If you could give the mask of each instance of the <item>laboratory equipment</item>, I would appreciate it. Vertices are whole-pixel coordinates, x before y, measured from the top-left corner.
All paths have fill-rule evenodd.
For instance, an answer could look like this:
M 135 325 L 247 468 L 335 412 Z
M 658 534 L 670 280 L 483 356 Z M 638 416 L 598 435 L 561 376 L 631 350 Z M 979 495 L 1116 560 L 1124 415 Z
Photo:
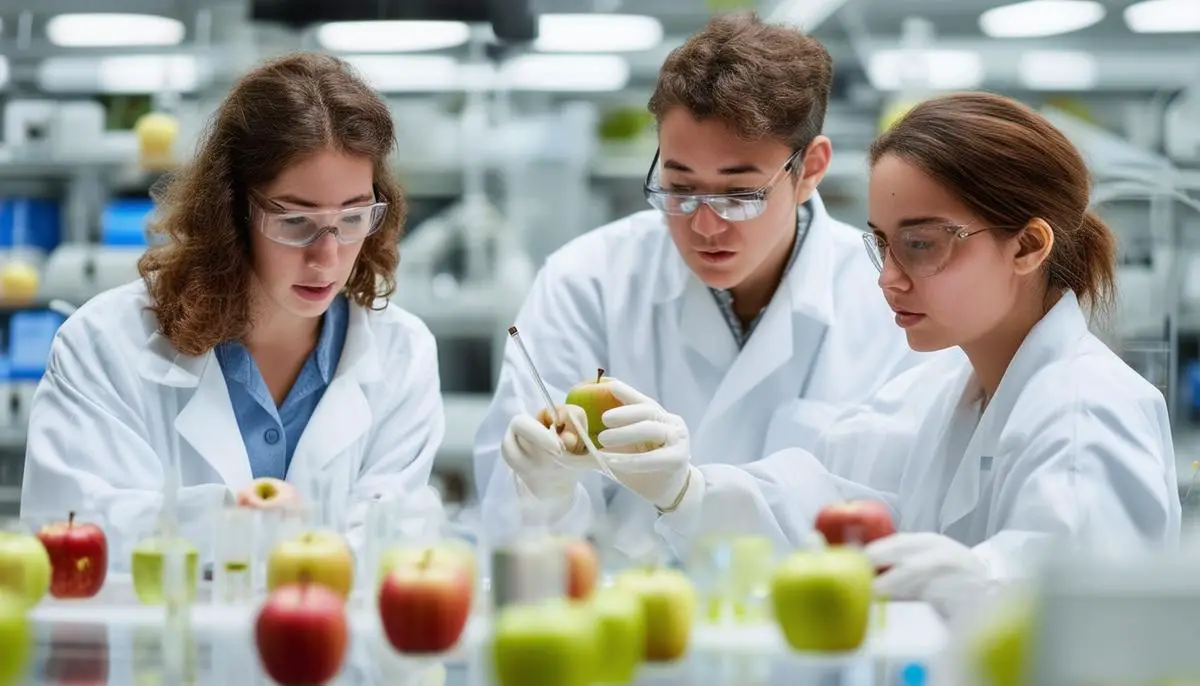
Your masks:
M 254 597 L 253 570 L 255 566 L 264 564 L 265 560 L 256 558 L 253 532 L 256 524 L 256 510 L 234 506 L 223 509 L 218 520 L 218 532 L 214 538 L 213 603 L 233 605 L 251 602 Z

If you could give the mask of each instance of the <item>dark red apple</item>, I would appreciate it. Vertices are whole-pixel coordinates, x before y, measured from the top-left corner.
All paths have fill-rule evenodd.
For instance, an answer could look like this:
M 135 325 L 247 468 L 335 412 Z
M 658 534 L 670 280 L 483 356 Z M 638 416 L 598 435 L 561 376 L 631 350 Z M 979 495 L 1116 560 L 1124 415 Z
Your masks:
M 340 595 L 320 584 L 302 580 L 276 589 L 269 595 L 258 615 L 255 626 L 255 638 L 261 663 L 268 676 L 283 686 L 297 686 L 322 684 L 333 679 L 340 670 L 348 644 L 348 629 L 344 601 Z
M 895 533 L 895 528 L 891 512 L 887 505 L 878 501 L 853 501 L 826 506 L 819 511 L 814 526 L 824 537 L 829 545 L 865 545 L 873 541 Z
M 52 568 L 50 592 L 55 598 L 66 599 L 90 598 L 98 594 L 104 584 L 107 573 L 107 542 L 105 534 L 99 526 L 89 523 L 79 524 L 75 522 L 75 513 L 71 511 L 67 522 L 46 525 L 36 534 L 48 552 Z
M 388 573 L 381 586 L 378 599 L 381 622 L 389 642 L 397 652 L 412 654 L 440 653 L 449 650 L 459 641 L 469 618 L 473 596 L 473 582 L 471 573 L 454 554 L 440 553 L 435 549 L 429 549 L 413 563 L 399 566 Z

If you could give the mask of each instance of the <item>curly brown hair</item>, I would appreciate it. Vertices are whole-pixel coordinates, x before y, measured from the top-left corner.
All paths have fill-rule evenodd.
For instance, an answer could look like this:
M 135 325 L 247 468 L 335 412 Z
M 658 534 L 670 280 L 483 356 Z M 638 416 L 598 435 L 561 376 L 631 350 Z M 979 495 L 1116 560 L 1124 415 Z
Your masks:
M 362 307 L 379 308 L 394 293 L 399 241 L 407 209 L 403 191 L 389 168 L 389 157 L 395 146 L 395 131 L 386 103 L 341 59 L 317 53 L 298 53 L 267 62 L 244 76 L 232 89 L 205 130 L 193 161 L 174 175 L 157 196 L 158 215 L 152 229 L 167 240 L 147 250 L 138 265 L 162 333 L 185 355 L 204 355 L 219 343 L 244 338 L 252 324 L 250 311 L 251 261 L 249 193 L 270 182 L 294 162 L 328 149 L 373 159 L 376 199 L 389 203 L 380 230 L 368 237 L 344 288 L 347 297 Z

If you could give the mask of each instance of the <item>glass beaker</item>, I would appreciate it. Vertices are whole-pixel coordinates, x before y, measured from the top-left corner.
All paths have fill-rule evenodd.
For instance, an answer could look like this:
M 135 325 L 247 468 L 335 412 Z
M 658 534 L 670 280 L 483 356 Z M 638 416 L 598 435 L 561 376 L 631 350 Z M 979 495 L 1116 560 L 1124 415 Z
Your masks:
M 131 553 L 131 573 L 134 592 L 140 603 L 151 605 L 164 604 L 169 591 L 166 575 L 169 554 L 177 554 L 183 556 L 184 585 L 182 599 L 189 603 L 195 600 L 198 583 L 199 565 L 198 550 L 191 542 L 177 534 L 173 536 L 165 536 L 160 525 L 152 537 L 143 539 L 136 544 Z
M 255 531 L 258 518 L 253 510 L 240 507 L 228 507 L 220 513 L 214 542 L 213 593 L 212 597 L 214 604 L 237 605 L 251 602 L 254 596 L 253 570 L 264 563 L 255 557 Z

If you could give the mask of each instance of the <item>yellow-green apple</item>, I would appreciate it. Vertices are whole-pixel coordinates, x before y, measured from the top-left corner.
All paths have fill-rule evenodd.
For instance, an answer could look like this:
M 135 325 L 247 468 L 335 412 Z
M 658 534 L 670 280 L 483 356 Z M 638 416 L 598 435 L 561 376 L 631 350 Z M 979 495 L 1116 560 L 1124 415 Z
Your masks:
M 280 542 L 270 553 L 267 566 L 267 582 L 269 590 L 274 590 L 288 584 L 298 583 L 303 579 L 326 586 L 345 598 L 349 597 L 353 585 L 354 567 L 353 554 L 344 538 L 334 531 L 308 531 L 293 539 Z
M 463 567 L 467 572 L 473 588 L 477 582 L 478 575 L 474 548 L 465 539 L 447 538 L 424 545 L 406 545 L 389 548 L 381 554 L 378 566 L 378 583 L 381 585 L 391 571 L 402 566 L 415 564 L 423 559 L 431 550 L 434 554 L 434 561 L 440 563 L 452 563 Z
M 644 656 L 647 661 L 656 662 L 674 661 L 682 657 L 688 650 L 696 609 L 696 591 L 688 577 L 678 570 L 652 567 L 628 569 L 618 574 L 614 581 L 615 586 L 635 593 L 641 601 L 646 622 L 646 638 Z
M 378 604 L 381 621 L 387 640 L 398 652 L 413 654 L 439 653 L 449 650 L 459 641 L 470 615 L 474 587 L 471 571 L 454 555 L 440 555 L 437 550 L 429 549 L 416 562 L 399 564 L 387 574 L 379 591 Z
M 873 541 L 895 533 L 895 528 L 891 512 L 887 505 L 878 501 L 850 501 L 826 506 L 819 511 L 814 526 L 824 537 L 829 545 L 864 545 Z
M 492 648 L 492 660 L 497 686 L 588 686 L 593 683 L 599 661 L 600 640 L 597 619 L 594 613 L 586 607 L 560 598 L 531 604 L 517 604 L 505 606 L 496 619 Z
M 300 686 L 325 683 L 333 679 L 339 671 L 345 655 L 349 634 L 343 597 L 321 584 L 301 580 L 280 587 L 270 593 L 258 615 L 255 626 L 255 641 L 264 671 L 277 683 L 283 686 Z
M 44 546 L 39 539 L 32 535 L 13 532 L 2 532 L 0 536 L 0 588 L 4 588 L 25 601 L 28 607 L 33 607 L 44 597 L 49 588 L 51 576 L 51 565 L 49 556 Z
M 67 522 L 46 525 L 38 532 L 37 536 L 48 553 L 52 570 L 50 593 L 56 598 L 91 598 L 100 592 L 106 578 L 108 566 L 107 562 L 108 548 L 105 534 L 99 526 L 91 523 L 76 523 L 75 512 L 70 512 Z
M 1028 682 L 1025 675 L 1028 669 L 1030 646 L 1035 618 L 1035 603 L 1031 597 L 1021 596 L 1005 603 L 985 619 L 983 624 L 973 628 L 969 637 L 969 650 L 971 670 L 980 683 L 989 686 L 1017 686 Z
M 600 368 L 595 379 L 585 381 L 575 386 L 568 391 L 565 401 L 568 405 L 574 405 L 583 409 L 587 422 L 587 431 L 593 443 L 599 447 L 599 434 L 606 428 L 602 418 L 605 412 L 622 405 L 621 401 L 615 397 L 608 386 L 611 378 L 604 376 L 605 370 Z
M 797 652 L 846 652 L 858 649 L 867 636 L 872 600 L 872 587 L 875 571 L 868 557 L 858 548 L 840 546 L 799 551 L 791 554 L 776 568 L 771 581 L 771 595 L 774 614 L 788 644 Z
M 29 302 L 35 298 L 39 287 L 40 275 L 36 267 L 25 262 L 13 261 L 0 268 L 0 298 L 10 304 Z
M 599 589 L 587 602 L 595 614 L 598 626 L 601 659 L 597 669 L 596 682 L 601 683 L 631 683 L 643 660 L 646 643 L 646 621 L 640 597 L 632 591 L 615 587 Z
M 594 590 L 599 576 L 599 558 L 594 546 L 586 540 L 580 539 L 564 539 L 563 543 L 565 550 L 567 565 L 567 596 L 573 599 L 580 600 L 588 598 Z
M 271 477 L 257 478 L 248 486 L 237 494 L 237 506 L 255 509 L 281 509 L 298 507 L 301 503 L 301 496 L 296 488 L 285 481 Z
M 140 602 L 151 605 L 164 603 L 165 594 L 164 583 L 165 557 L 170 543 L 158 538 L 150 538 L 139 542 L 134 548 L 131 555 L 131 573 L 134 592 Z M 198 581 L 198 552 L 194 545 L 185 539 L 177 538 L 172 542 L 180 548 L 179 552 L 184 555 L 185 587 L 187 600 L 191 601 L 195 599 Z
M 5 589 L 0 589 L 0 686 L 10 686 L 21 683 L 25 674 L 33 647 L 32 632 L 26 614 L 28 603 L 26 598 Z

